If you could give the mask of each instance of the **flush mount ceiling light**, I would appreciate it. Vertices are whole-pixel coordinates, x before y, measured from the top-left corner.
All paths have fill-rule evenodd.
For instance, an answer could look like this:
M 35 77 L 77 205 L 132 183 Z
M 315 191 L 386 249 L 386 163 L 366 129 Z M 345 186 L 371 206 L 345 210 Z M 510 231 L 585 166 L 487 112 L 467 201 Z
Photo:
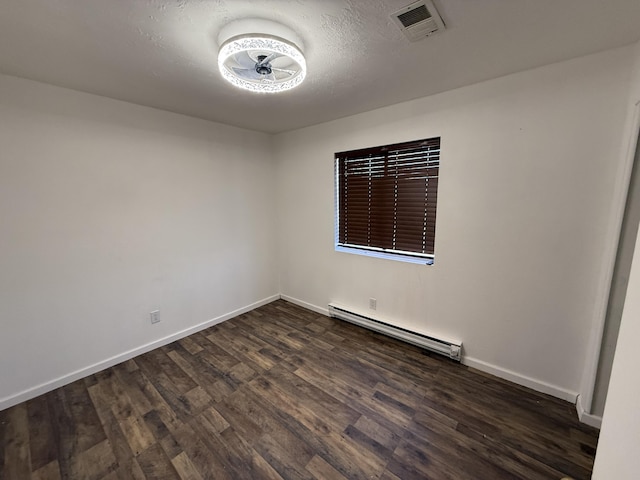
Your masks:
M 218 67 L 223 78 L 237 87 L 255 92 L 275 93 L 291 89 L 301 84 L 306 75 L 306 61 L 299 47 L 300 42 L 292 31 L 277 23 L 264 20 L 244 20 L 234 22 L 226 26 L 219 35 L 220 48 L 218 58 Z M 261 32 L 259 33 L 241 33 L 243 32 Z

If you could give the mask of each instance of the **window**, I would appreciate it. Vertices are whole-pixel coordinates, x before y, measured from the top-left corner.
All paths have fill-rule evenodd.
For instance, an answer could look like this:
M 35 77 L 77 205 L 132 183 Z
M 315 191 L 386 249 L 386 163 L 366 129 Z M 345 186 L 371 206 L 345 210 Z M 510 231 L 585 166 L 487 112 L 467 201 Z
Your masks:
M 336 212 L 336 250 L 433 264 L 434 252 L 438 180 L 440 149 L 440 137 L 423 140 L 344 152 L 335 153 L 337 207 Z

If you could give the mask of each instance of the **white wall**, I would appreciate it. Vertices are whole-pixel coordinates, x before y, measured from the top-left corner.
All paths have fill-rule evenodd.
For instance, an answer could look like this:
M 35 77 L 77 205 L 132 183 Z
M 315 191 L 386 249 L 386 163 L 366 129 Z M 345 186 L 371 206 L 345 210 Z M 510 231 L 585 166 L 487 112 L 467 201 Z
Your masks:
M 603 245 L 615 234 L 606 220 L 611 213 L 615 176 L 619 166 L 633 50 L 624 48 L 526 72 L 278 136 L 269 136 L 11 77 L 0 77 L 0 408 L 109 363 L 202 324 L 282 294 L 321 311 L 332 300 L 366 312 L 369 296 L 378 299 L 377 316 L 413 330 L 463 340 L 468 363 L 572 401 L 578 391 L 599 284 Z M 435 266 L 427 267 L 337 253 L 333 249 L 333 152 L 441 135 L 443 148 Z M 163 322 L 151 327 L 148 312 L 159 307 Z M 636 85 L 640 95 L 640 73 L 635 73 Z
M 637 236 L 629 280 L 611 374 L 593 473 L 593 480 L 624 479 L 637 478 L 640 470 L 640 458 L 638 454 L 640 447 L 640 412 L 637 401 L 640 397 L 640 386 L 637 369 L 637 346 L 640 341 L 640 236 Z M 632 78 L 630 104 L 635 105 L 640 99 L 640 41 L 635 48 L 635 67 Z M 636 113 L 640 112 L 640 108 L 635 108 Z
M 630 48 L 631 52 L 629 63 L 633 68 L 627 102 L 626 117 L 621 144 L 621 161 L 617 168 L 615 190 L 615 199 L 610 213 L 608 230 L 612 232 L 604 249 L 600 280 L 599 305 L 595 307 L 587 360 L 584 369 L 579 401 L 577 407 L 581 420 L 596 425 L 600 424 L 606 400 L 612 366 L 626 294 L 640 215 L 640 174 L 638 166 L 640 151 L 636 151 L 640 122 L 640 109 L 636 106 L 640 100 L 640 41 Z
M 640 149 L 635 153 L 634 167 L 630 179 L 623 223 L 620 232 L 619 242 L 613 274 L 604 328 L 595 386 L 593 394 L 592 414 L 601 418 L 604 410 L 610 377 L 623 310 L 625 304 L 627 289 L 640 218 Z M 629 140 L 637 143 L 638 131 Z
M 278 187 L 280 290 L 286 296 L 322 310 L 330 300 L 366 312 L 370 296 L 377 299 L 377 317 L 416 331 L 463 340 L 467 363 L 570 400 L 575 400 L 585 362 L 604 245 L 609 235 L 607 219 L 612 206 L 615 175 L 621 156 L 621 142 L 629 88 L 631 48 L 627 47 L 497 79 L 468 87 L 277 136 L 275 142 Z M 421 266 L 334 252 L 333 152 L 441 135 L 442 144 L 435 266 Z
M 609 386 L 592 479 L 597 480 L 622 479 L 635 479 L 640 471 L 640 457 L 638 453 L 640 446 L 640 410 L 637 405 L 640 394 L 640 383 L 638 379 L 638 356 L 637 347 L 640 340 L 640 235 L 635 246 L 635 251 L 622 319 Z
M 0 80 L 0 409 L 51 386 L 51 382 L 108 359 L 266 299 L 278 293 L 275 257 L 274 174 L 270 136 L 2 75 Z M 161 323 L 151 326 L 148 312 L 160 308 Z

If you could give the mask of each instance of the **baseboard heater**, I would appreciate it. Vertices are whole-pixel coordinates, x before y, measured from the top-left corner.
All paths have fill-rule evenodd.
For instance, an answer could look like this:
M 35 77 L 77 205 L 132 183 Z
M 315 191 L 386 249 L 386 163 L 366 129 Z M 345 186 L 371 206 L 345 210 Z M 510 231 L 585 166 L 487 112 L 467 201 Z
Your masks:
M 461 361 L 461 354 L 462 344 L 454 343 L 414 332 L 379 321 L 374 319 L 348 310 L 343 307 L 333 304 L 329 304 L 328 309 L 331 317 L 347 321 L 363 327 L 415 345 L 430 351 L 444 355 L 456 361 Z

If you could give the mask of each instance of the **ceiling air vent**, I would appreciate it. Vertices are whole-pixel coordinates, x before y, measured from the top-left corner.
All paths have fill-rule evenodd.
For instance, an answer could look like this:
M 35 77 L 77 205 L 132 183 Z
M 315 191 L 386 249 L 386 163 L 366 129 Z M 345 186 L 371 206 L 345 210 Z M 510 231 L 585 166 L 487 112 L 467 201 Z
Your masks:
M 391 17 L 407 37 L 410 41 L 417 41 L 445 29 L 445 25 L 431 0 L 422 0 L 409 5 L 392 14 Z

